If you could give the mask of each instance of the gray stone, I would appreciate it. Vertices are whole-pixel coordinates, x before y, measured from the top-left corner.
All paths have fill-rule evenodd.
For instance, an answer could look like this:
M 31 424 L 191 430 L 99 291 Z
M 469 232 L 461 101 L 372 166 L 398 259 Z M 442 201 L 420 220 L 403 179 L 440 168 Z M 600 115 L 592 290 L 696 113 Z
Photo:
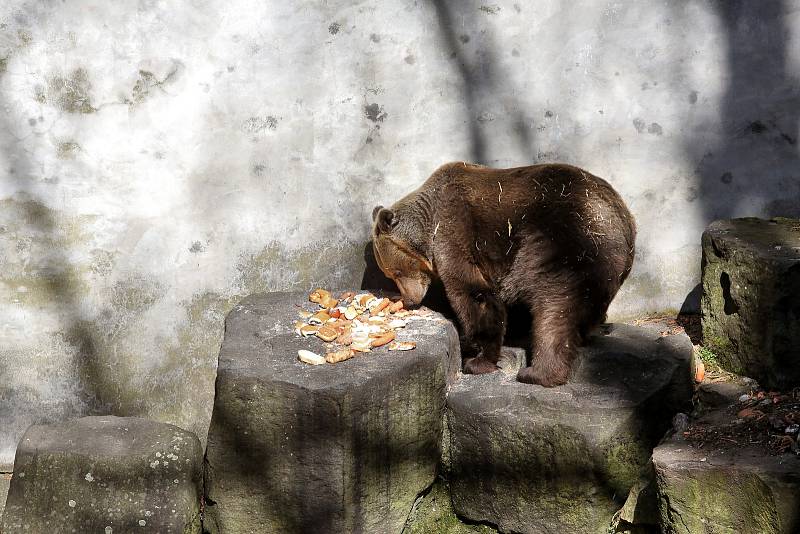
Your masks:
M 672 420 L 672 427 L 674 432 L 683 432 L 688 428 L 689 424 L 689 417 L 687 414 L 680 412 L 675 415 Z
M 606 324 L 582 351 L 572 379 L 567 385 L 551 389 L 519 383 L 504 373 L 465 377 L 451 388 L 448 398 L 448 472 L 454 508 L 459 515 L 474 521 L 487 521 L 503 531 L 530 533 L 592 532 L 605 533 L 612 517 L 648 464 L 652 448 L 670 426 L 671 417 L 686 405 L 692 394 L 691 358 L 693 345 L 685 335 L 662 336 L 658 328 Z
M 634 483 L 622 508 L 619 513 L 617 526 L 628 530 L 632 530 L 657 527 L 659 518 L 656 495 L 655 476 L 650 467 L 647 474 Z
M 207 489 L 208 503 L 205 526 L 211 532 L 261 533 L 324 532 L 400 532 L 417 496 L 433 482 L 439 457 L 446 389 L 461 365 L 457 334 L 452 324 L 438 315 L 412 321 L 397 337 L 417 341 L 417 349 L 406 352 L 388 352 L 383 348 L 335 365 L 310 366 L 296 361 L 299 348 L 323 353 L 323 343 L 315 338 L 299 338 L 294 332 L 298 304 L 307 303 L 307 293 L 275 293 L 249 296 L 229 314 L 219 360 L 215 402 L 207 449 Z
M 494 534 L 498 531 L 487 524 L 466 523 L 457 517 L 452 507 L 448 486 L 446 481 L 440 479 L 423 495 L 415 503 L 402 534 Z
M 695 449 L 675 436 L 656 448 L 653 457 L 657 478 L 657 487 L 662 531 L 666 534 L 687 534 L 702 533 L 727 534 L 788 534 L 800 531 L 800 458 L 794 455 L 769 456 L 752 449 L 727 450 Z
M 698 397 L 704 407 L 718 407 L 727 406 L 735 403 L 740 400 L 741 396 L 749 393 L 752 389 L 752 387 L 737 379 L 727 381 L 713 382 L 705 381 L 699 384 L 697 391 Z
M 202 449 L 198 438 L 193 434 L 174 426 L 144 419 L 102 416 L 84 418 L 51 425 L 33 425 L 25 432 L 17 448 L 13 476 L 0 530 L 4 533 L 97 532 L 151 532 L 188 534 L 201 532 L 200 507 L 202 492 Z
M 707 228 L 702 237 L 703 296 L 701 302 L 704 345 L 716 354 L 721 367 L 737 374 L 751 376 L 768 388 L 782 388 L 800 385 L 800 345 L 796 341 L 800 336 L 800 220 L 781 218 L 769 220 L 747 218 L 716 221 Z
M 516 377 L 519 370 L 526 366 L 526 353 L 524 349 L 517 347 L 503 347 L 500 358 L 497 364 L 501 372 L 509 376 Z
M 5 467 L 0 464 L 0 517 L 1 519 L 4 510 L 11 479 L 12 477 L 12 471 L 11 466 Z

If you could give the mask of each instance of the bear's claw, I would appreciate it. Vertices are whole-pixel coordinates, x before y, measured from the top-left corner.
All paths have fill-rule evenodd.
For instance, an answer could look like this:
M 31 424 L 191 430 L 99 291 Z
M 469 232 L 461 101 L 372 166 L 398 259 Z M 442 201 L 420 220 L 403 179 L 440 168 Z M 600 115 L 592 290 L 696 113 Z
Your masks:
M 497 371 L 499 368 L 496 364 L 481 356 L 473 358 L 470 358 L 465 361 L 464 368 L 464 373 L 469 374 L 484 374 Z
M 545 387 L 552 387 L 565 384 L 568 380 L 568 376 L 556 376 L 552 374 L 549 376 L 535 371 L 533 367 L 525 367 L 520 370 L 517 375 L 517 381 L 525 383 L 541 385 Z

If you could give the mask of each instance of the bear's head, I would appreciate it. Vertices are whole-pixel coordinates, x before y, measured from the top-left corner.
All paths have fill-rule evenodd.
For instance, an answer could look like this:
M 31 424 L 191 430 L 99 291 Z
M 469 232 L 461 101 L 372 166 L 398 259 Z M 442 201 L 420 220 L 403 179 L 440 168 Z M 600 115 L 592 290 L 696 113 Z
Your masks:
M 373 228 L 372 235 L 374 255 L 381 271 L 396 284 L 406 305 L 415 306 L 421 303 L 435 274 L 432 262 L 425 254 L 426 249 L 423 229 L 413 216 L 406 217 L 401 213 L 378 205 L 373 211 Z

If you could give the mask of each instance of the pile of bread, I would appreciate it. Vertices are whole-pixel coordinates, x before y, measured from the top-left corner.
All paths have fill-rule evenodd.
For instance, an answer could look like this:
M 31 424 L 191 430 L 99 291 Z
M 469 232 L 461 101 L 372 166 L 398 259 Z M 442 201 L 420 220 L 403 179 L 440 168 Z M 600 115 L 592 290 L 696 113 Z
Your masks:
M 427 310 L 405 310 L 402 300 L 393 300 L 368 293 L 345 292 L 336 299 L 329 291 L 320 288 L 309 294 L 309 301 L 318 305 L 318 309 L 314 311 L 300 310 L 301 319 L 295 322 L 295 332 L 302 337 L 314 336 L 326 343 L 326 354 L 323 356 L 309 350 L 298 350 L 298 360 L 313 365 L 338 363 L 350 359 L 357 354 L 370 352 L 374 348 L 385 346 L 391 351 L 413 350 L 417 343 L 410 341 L 400 341 L 396 339 L 396 330 L 404 328 L 407 324 L 409 317 L 426 317 L 432 313 Z

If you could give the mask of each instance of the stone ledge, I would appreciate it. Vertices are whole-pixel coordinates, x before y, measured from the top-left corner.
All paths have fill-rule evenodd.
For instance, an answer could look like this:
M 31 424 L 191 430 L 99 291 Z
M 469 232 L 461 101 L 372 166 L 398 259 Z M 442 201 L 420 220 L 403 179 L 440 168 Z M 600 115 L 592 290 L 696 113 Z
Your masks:
M 583 350 L 572 380 L 564 386 L 550 389 L 516 382 L 511 374 L 501 372 L 479 376 L 466 376 L 451 388 L 447 401 L 448 447 L 445 459 L 454 508 L 459 515 L 473 521 L 485 521 L 498 526 L 500 530 L 526 533 L 587 532 L 605 533 L 613 515 L 648 464 L 653 447 L 669 427 L 672 416 L 690 401 L 692 393 L 692 344 L 684 334 L 663 337 L 657 327 L 639 327 L 607 324 Z
M 695 449 L 675 436 L 656 448 L 653 454 L 657 483 L 662 530 L 669 533 L 684 534 L 712 531 L 716 534 L 790 534 L 800 530 L 800 458 L 792 454 L 769 456 L 752 449 L 725 451 Z
M 249 296 L 229 314 L 219 360 L 216 395 L 207 449 L 207 494 L 209 501 L 205 527 L 212 532 L 400 532 L 418 494 L 433 482 L 438 462 L 446 388 L 461 366 L 458 338 L 452 323 L 435 314 L 431 320 L 412 320 L 399 337 L 416 341 L 417 349 L 406 352 L 387 352 L 385 348 L 333 365 L 312 366 L 296 361 L 299 348 L 320 352 L 322 342 L 314 338 L 299 338 L 294 331 L 297 307 L 309 298 L 306 293 L 275 293 Z

